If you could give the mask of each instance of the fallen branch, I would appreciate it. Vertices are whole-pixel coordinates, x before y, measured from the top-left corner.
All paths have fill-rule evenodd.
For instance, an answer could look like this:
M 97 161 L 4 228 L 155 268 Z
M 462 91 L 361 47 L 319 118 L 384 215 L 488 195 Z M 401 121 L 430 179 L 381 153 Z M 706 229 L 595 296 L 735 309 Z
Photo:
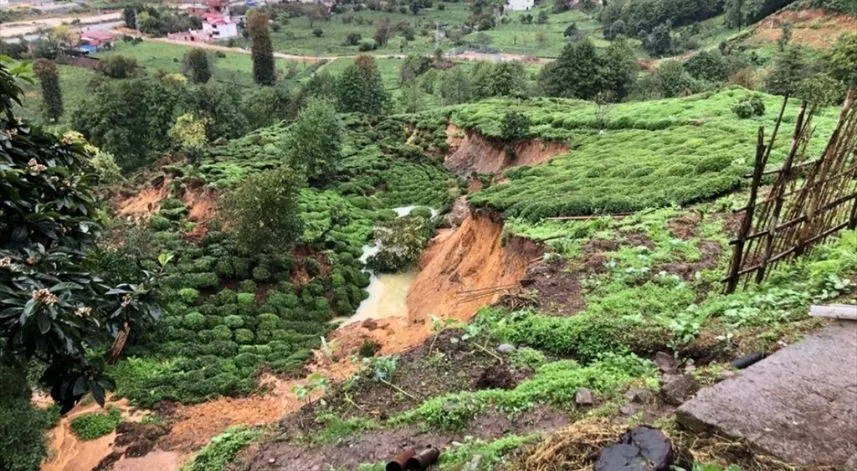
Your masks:
M 415 401 L 419 400 L 416 397 L 397 386 L 384 379 L 379 378 L 379 381 L 388 386 L 392 388 L 411 399 Z

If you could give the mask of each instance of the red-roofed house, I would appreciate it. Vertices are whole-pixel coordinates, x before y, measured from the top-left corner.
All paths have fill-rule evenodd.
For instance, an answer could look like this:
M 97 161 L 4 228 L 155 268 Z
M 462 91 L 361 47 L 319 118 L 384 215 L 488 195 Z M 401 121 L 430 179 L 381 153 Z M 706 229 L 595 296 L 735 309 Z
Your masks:
M 205 15 L 203 18 L 202 28 L 204 33 L 210 36 L 214 40 L 233 38 L 238 36 L 237 24 L 228 17 L 221 14 L 210 13 Z
M 114 43 L 114 35 L 107 31 L 88 31 L 80 34 L 80 39 L 81 43 L 93 47 L 97 50 L 104 49 L 109 49 L 113 47 Z

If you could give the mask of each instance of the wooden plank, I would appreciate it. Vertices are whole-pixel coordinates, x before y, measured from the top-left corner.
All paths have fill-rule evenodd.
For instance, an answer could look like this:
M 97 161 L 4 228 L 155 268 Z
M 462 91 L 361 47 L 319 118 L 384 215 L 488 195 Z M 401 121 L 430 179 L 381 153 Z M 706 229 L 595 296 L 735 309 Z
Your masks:
M 837 319 L 842 320 L 850 320 L 857 321 L 857 305 L 833 304 L 835 305 L 812 305 L 810 309 L 810 315 L 814 317 L 820 317 Z

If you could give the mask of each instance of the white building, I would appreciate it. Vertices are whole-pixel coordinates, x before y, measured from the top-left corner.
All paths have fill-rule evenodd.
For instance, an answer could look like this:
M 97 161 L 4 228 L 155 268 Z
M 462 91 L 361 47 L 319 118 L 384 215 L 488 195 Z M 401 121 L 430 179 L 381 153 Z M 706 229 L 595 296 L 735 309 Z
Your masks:
M 221 15 L 207 15 L 204 19 L 202 25 L 203 33 L 211 37 L 211 40 L 217 40 L 233 38 L 238 36 L 237 24 L 228 17 Z
M 523 11 L 531 9 L 534 5 L 534 0 L 507 0 L 505 10 L 510 11 Z

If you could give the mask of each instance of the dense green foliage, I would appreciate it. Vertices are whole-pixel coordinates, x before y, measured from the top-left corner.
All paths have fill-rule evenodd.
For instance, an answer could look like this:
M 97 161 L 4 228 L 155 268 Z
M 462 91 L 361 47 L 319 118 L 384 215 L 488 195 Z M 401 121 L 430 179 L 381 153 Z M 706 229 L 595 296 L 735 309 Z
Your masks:
M 196 83 L 206 83 L 212 77 L 211 64 L 207 52 L 203 49 L 195 48 L 190 50 L 185 54 L 184 63 L 185 73 L 191 82 Z
M 292 247 L 302 231 L 302 226 L 297 217 L 298 208 L 297 195 L 303 183 L 303 177 L 284 166 L 278 169 L 253 175 L 246 179 L 226 200 L 228 218 L 233 225 L 238 246 L 248 251 L 264 249 L 273 246 L 288 248 Z
M 251 52 L 253 60 L 253 77 L 256 84 L 263 85 L 274 85 L 276 81 L 276 75 L 273 49 L 267 15 L 262 10 L 252 10 L 247 18 L 247 27 L 252 41 Z
M 121 412 L 112 406 L 108 406 L 108 412 L 93 412 L 79 415 L 74 417 L 69 423 L 71 431 L 81 440 L 92 440 L 111 433 L 119 424 L 122 421 Z
M 374 57 L 364 55 L 356 58 L 353 64 L 348 67 L 337 81 L 336 87 L 339 109 L 344 112 L 357 112 L 376 115 L 382 114 L 389 102 L 389 95 L 385 89 Z
M 591 41 L 585 40 L 566 45 L 558 59 L 543 68 L 539 81 L 546 94 L 552 96 L 592 99 L 601 94 L 609 94 L 615 99 L 622 99 L 627 95 L 633 82 L 633 73 L 635 65 L 632 52 L 625 41 L 615 41 L 603 52 L 598 52 Z
M 11 104 L 19 100 L 21 92 L 5 65 L 0 63 L 0 156 L 4 164 L 0 194 L 4 203 L 0 211 L 0 299 L 0 337 L 2 341 L 2 358 L 9 362 L 37 359 L 48 366 L 40 379 L 66 412 L 86 393 L 91 391 L 99 404 L 104 404 L 105 389 L 111 386 L 110 379 L 102 376 L 99 361 L 91 361 L 86 352 L 109 347 L 123 325 L 138 327 L 159 317 L 160 309 L 153 301 L 157 279 L 149 272 L 136 273 L 141 278 L 122 280 L 128 282 L 145 281 L 146 285 L 123 284 L 111 289 L 98 275 L 89 271 L 87 251 L 92 250 L 99 230 L 96 214 L 97 206 L 87 154 L 82 144 L 62 141 L 57 137 L 18 119 L 12 113 Z
M 231 428 L 212 439 L 208 445 L 204 448 L 194 457 L 192 461 L 183 467 L 181 471 L 222 471 L 226 469 L 228 464 L 230 464 L 241 450 L 255 440 L 261 435 L 261 431 L 257 429 L 247 428 Z
M 0 447 L 3 451 L 0 455 L 0 469 L 12 471 L 35 471 L 40 469 L 41 463 L 47 452 L 43 439 L 44 431 L 59 419 L 58 410 L 40 410 L 32 404 L 30 388 L 27 382 L 25 373 L 16 368 L 0 364 Z
M 304 173 L 309 180 L 316 181 L 322 181 L 328 178 L 340 164 L 342 143 L 342 124 L 331 101 L 323 99 L 311 98 L 305 107 L 301 111 L 291 129 L 288 158 L 290 165 Z
M 47 121 L 57 121 L 63 114 L 64 110 L 63 106 L 62 91 L 60 85 L 58 71 L 55 63 L 44 59 L 38 59 L 33 66 L 33 70 L 39 81 L 42 89 L 43 111 L 45 117 Z

